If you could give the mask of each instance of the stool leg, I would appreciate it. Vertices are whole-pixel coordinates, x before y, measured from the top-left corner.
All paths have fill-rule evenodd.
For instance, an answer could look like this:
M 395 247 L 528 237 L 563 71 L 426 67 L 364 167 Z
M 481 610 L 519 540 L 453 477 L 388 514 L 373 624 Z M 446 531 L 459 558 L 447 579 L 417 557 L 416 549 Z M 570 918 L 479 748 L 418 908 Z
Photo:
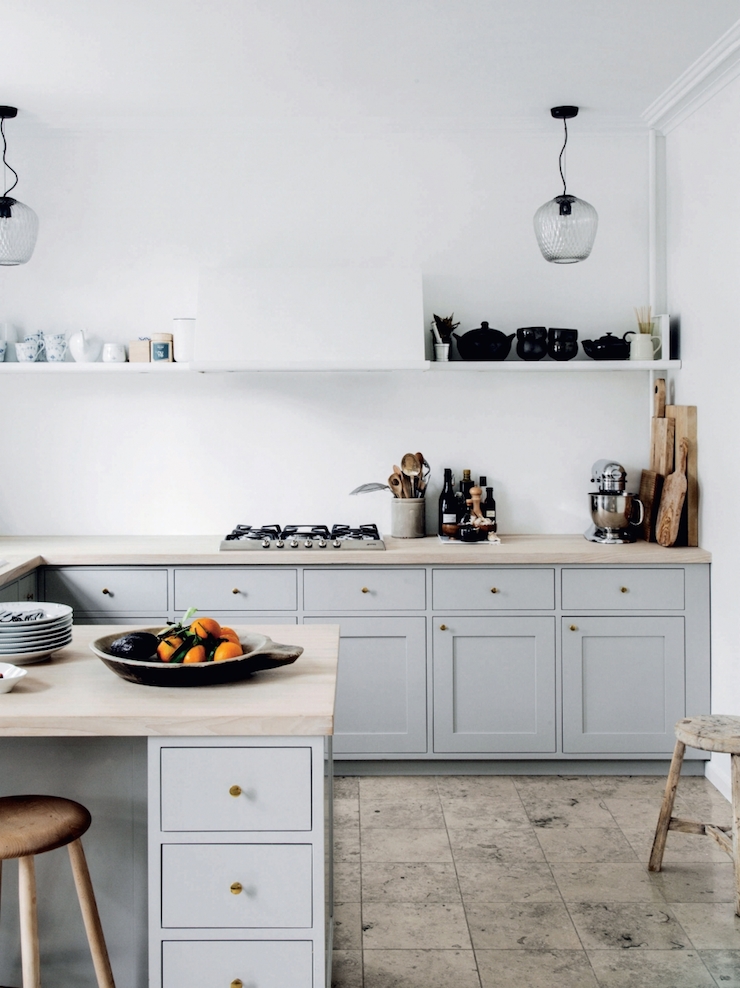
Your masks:
M 33 856 L 23 856 L 18 859 L 19 875 L 19 901 L 23 988 L 40 988 L 40 966 L 35 869 Z
M 731 754 L 732 801 L 732 812 L 733 816 L 732 827 L 732 834 L 733 856 L 735 883 L 735 913 L 740 917 L 740 755 Z
M 83 918 L 99 988 L 116 988 L 97 908 L 95 897 L 81 841 L 77 839 L 68 845 L 69 856 Z
M 677 739 L 674 750 L 656 830 L 648 866 L 648 871 L 657 872 L 661 870 L 670 820 L 672 815 L 676 791 L 681 771 L 685 748 L 685 744 Z

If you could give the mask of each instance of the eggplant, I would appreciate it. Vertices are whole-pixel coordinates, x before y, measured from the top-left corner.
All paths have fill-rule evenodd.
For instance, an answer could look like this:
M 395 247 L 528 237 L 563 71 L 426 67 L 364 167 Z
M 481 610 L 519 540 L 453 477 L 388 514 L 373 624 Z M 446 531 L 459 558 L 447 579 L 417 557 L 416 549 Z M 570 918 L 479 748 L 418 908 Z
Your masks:
M 142 661 L 148 661 L 155 657 L 159 640 L 154 634 L 147 632 L 132 632 L 113 641 L 109 646 L 109 650 L 112 655 Z

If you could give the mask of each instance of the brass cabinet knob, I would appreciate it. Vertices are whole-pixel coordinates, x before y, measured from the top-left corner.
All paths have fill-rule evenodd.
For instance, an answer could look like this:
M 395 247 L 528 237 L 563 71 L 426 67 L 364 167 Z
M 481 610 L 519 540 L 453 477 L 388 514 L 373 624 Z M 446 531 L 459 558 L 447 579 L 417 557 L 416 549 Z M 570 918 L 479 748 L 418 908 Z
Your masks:
M 490 591 L 491 593 L 495 594 L 500 592 L 498 587 L 492 587 Z
M 628 593 L 629 591 L 629 589 L 627 587 L 623 586 L 620 589 L 621 593 Z
M 231 592 L 235 595 L 239 594 L 240 592 L 239 588 L 233 588 Z
M 241 893 L 243 888 L 242 884 L 239 882 L 233 882 L 230 886 L 230 890 L 232 894 L 237 895 Z
M 107 588 L 103 588 L 102 590 L 102 594 L 112 596 L 112 595 L 111 591 Z
M 242 788 L 238 785 L 232 785 L 229 789 L 229 794 L 234 797 L 238 797 L 242 792 Z
M 365 594 L 369 592 L 370 592 L 368 587 L 362 587 L 361 592 Z
M 446 625 L 445 624 L 441 624 L 439 627 L 439 630 L 444 631 L 448 630 Z
M 237 978 L 230 983 L 230 988 L 243 988 L 243 983 L 241 979 Z
M 577 631 L 578 629 L 579 628 L 575 625 L 570 625 L 570 630 L 573 631 Z

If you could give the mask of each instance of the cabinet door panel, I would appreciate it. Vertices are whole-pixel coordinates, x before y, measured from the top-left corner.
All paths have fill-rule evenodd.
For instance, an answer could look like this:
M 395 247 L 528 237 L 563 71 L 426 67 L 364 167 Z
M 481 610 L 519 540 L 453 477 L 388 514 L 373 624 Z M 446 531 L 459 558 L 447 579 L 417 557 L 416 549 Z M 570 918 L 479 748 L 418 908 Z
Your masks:
M 334 753 L 426 752 L 427 748 L 426 689 L 426 623 L 424 618 L 350 618 L 328 616 L 305 618 L 305 624 L 340 623 L 340 646 L 335 713 Z
M 565 753 L 672 752 L 674 745 L 674 725 L 685 713 L 685 676 L 684 619 L 680 617 L 582 617 L 563 619 L 563 749 Z
M 163 965 L 162 988 L 226 988 L 237 979 L 247 988 L 313 988 L 311 941 L 240 941 L 165 941 L 162 945 L 162 961 Z
M 312 924 L 312 846 L 307 844 L 166 844 L 162 846 L 162 926 L 172 928 L 310 928 Z M 236 895 L 232 891 L 232 885 L 236 881 L 243 887 Z
M 435 616 L 434 637 L 434 752 L 554 752 L 555 748 L 555 620 L 547 617 L 523 618 L 514 617 L 460 618 Z

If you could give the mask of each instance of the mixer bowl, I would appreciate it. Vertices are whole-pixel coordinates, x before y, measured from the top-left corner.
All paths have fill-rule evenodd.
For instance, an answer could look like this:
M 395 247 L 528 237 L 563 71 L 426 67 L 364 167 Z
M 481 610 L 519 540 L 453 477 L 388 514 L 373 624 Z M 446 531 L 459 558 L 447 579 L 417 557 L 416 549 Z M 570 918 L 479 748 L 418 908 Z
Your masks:
M 643 508 L 642 503 L 637 496 L 629 493 L 589 493 L 592 520 L 597 529 L 624 529 L 631 525 L 638 525 L 642 523 Z M 637 509 L 638 517 L 634 519 L 635 509 Z

